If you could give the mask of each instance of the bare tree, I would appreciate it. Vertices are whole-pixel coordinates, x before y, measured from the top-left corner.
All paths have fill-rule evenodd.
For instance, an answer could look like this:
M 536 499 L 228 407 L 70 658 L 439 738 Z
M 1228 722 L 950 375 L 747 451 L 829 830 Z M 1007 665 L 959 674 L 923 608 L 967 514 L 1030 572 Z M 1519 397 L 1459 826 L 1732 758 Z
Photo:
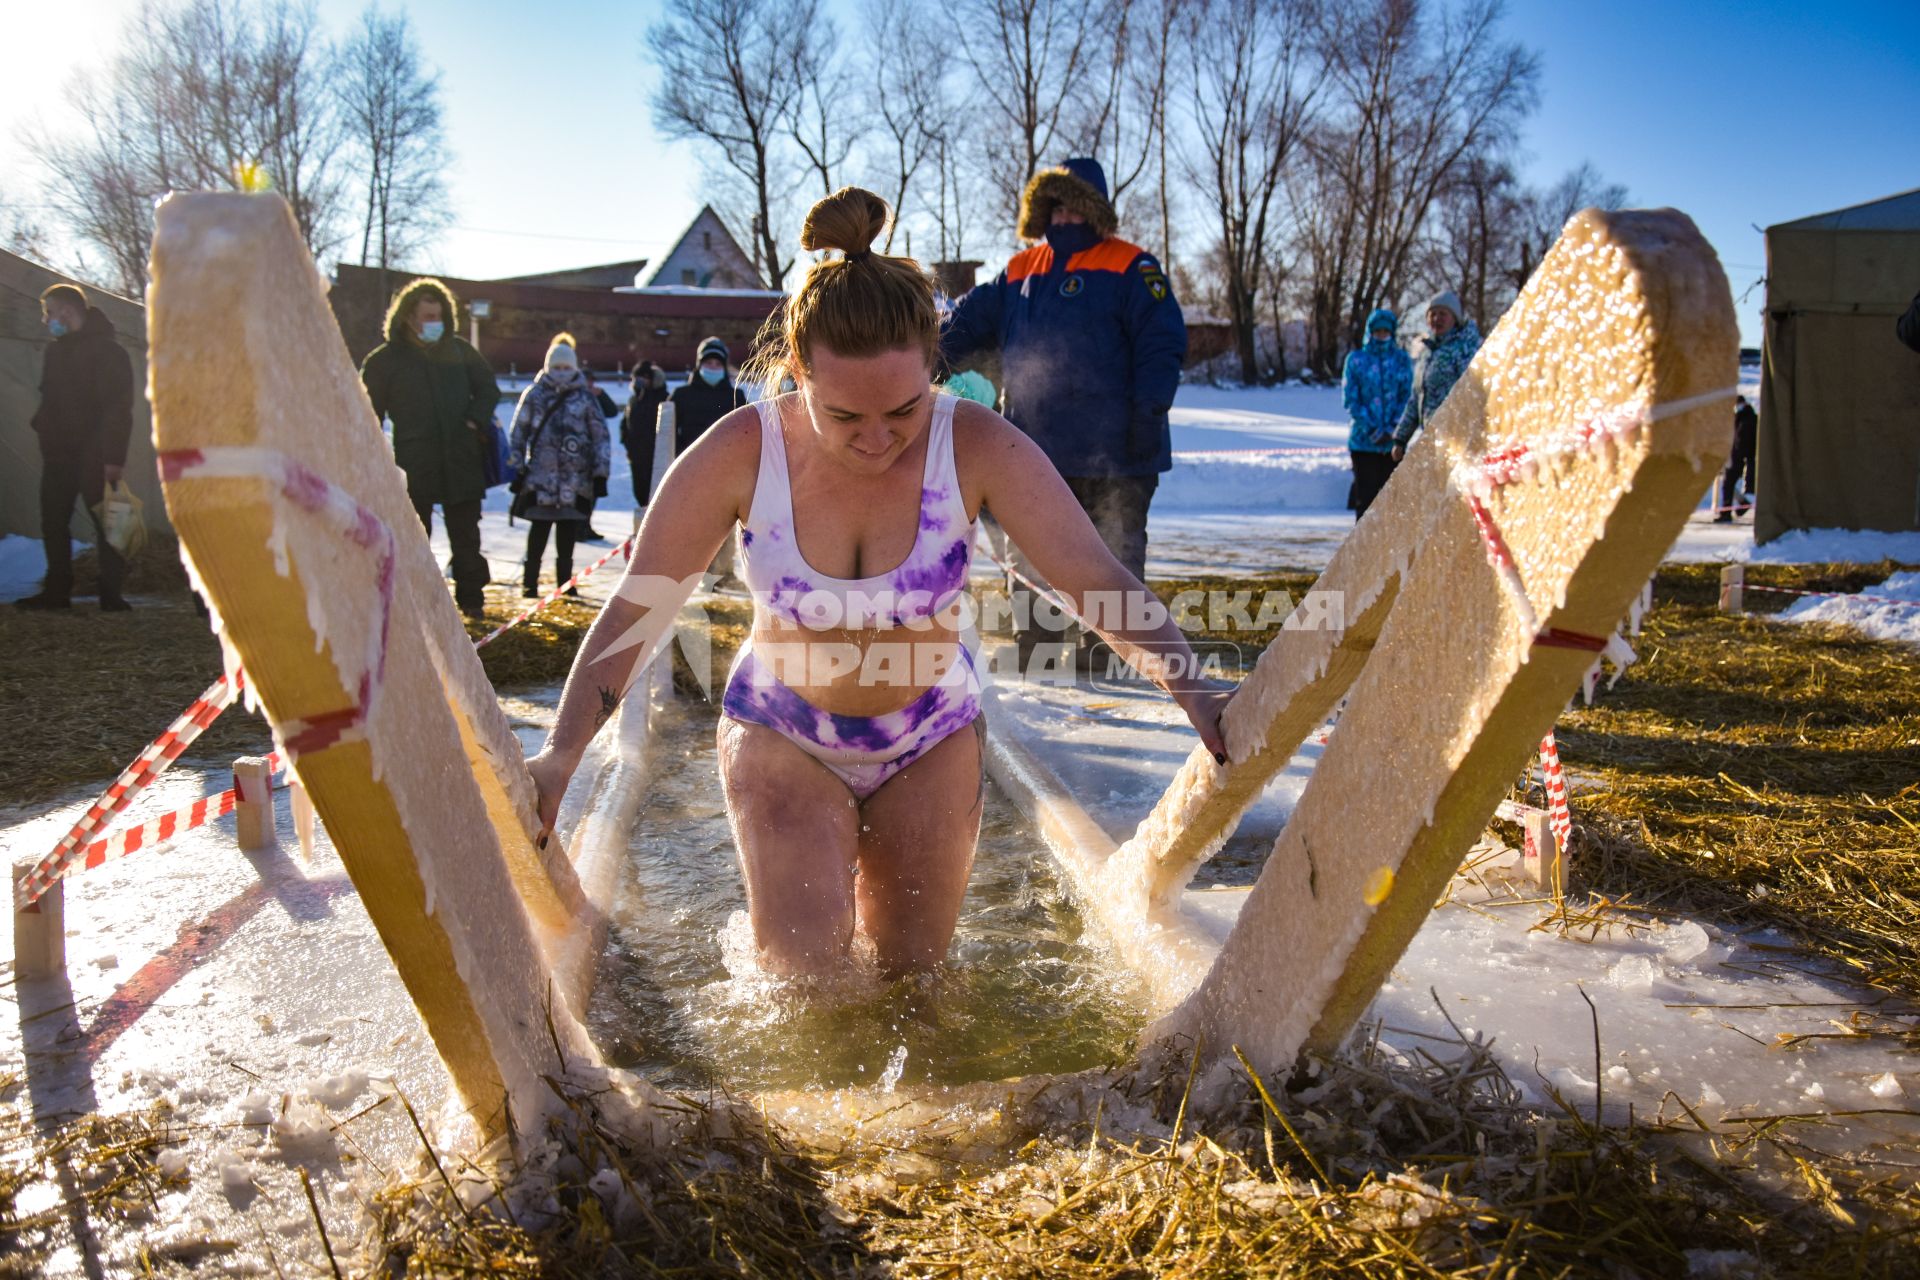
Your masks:
M 1301 152 L 1303 135 L 1310 122 L 1319 78 L 1318 48 L 1312 38 L 1310 0 L 1212 0 L 1192 8 L 1186 38 L 1185 99 L 1191 123 L 1183 166 L 1205 200 L 1217 234 L 1217 260 L 1244 383 L 1260 380 L 1255 338 L 1259 320 L 1258 297 L 1273 258 L 1277 191 Z
M 877 121 L 874 166 L 884 176 L 896 215 L 885 245 L 890 253 L 895 235 L 908 216 L 909 195 L 914 181 L 930 163 L 937 161 L 940 139 L 950 123 L 946 92 L 945 57 L 925 10 L 910 0 L 867 0 L 862 9 L 863 28 L 867 34 L 865 76 L 869 88 L 867 114 Z M 944 230 L 944 222 L 936 215 L 935 222 Z
M 9 200 L 0 192 L 0 248 L 50 266 L 51 242 L 43 226 L 30 207 Z
M 1312 259 L 1310 358 L 1318 370 L 1331 377 L 1345 349 L 1357 340 L 1366 313 L 1407 286 L 1430 215 L 1468 157 L 1497 149 L 1513 137 L 1520 122 L 1537 102 L 1538 58 L 1500 36 L 1501 0 L 1464 0 L 1454 9 L 1443 0 L 1364 0 L 1328 10 L 1325 37 L 1334 113 L 1312 139 L 1316 179 L 1304 193 Z
M 779 289 L 794 259 L 782 260 L 775 222 L 777 151 L 801 91 L 795 47 L 818 20 L 818 0 L 800 0 L 783 6 L 770 0 L 668 0 L 666 19 L 650 28 L 651 53 L 662 75 L 652 103 L 656 125 L 668 138 L 707 142 L 718 161 L 745 183 L 750 198 L 753 247 L 768 286 Z
M 1483 326 L 1491 327 L 1512 300 L 1514 288 L 1507 265 L 1520 242 L 1525 196 L 1509 162 L 1502 155 L 1481 153 L 1467 157 L 1439 204 L 1434 284 L 1456 290 L 1469 314 Z
M 990 179 L 1009 210 L 1015 207 L 1028 181 L 1053 154 L 1070 122 L 1074 102 L 1088 90 L 1085 78 L 1097 56 L 1094 47 L 1101 9 L 1093 0 L 957 0 L 948 8 L 963 58 L 974 73 L 973 90 L 979 95 L 986 120 L 973 122 L 990 141 L 986 167 Z
M 1623 185 L 1607 181 L 1591 163 L 1584 161 L 1547 188 L 1530 192 L 1521 200 L 1517 212 L 1520 221 L 1511 276 L 1514 289 L 1523 287 L 1568 220 L 1582 209 L 1593 207 L 1609 210 L 1619 209 L 1627 203 L 1629 193 Z
M 320 257 L 338 237 L 345 189 L 339 164 L 338 113 L 325 84 L 331 62 L 312 6 L 283 0 L 183 0 L 143 8 L 126 24 L 120 52 L 105 69 L 76 83 L 69 99 L 80 128 L 70 132 L 28 131 L 27 146 L 45 168 L 57 216 L 75 238 L 106 255 L 124 290 L 144 289 L 153 200 L 169 191 L 237 186 L 274 188 L 288 199 L 310 250 Z
M 834 21 L 824 14 L 808 29 L 796 35 L 792 47 L 796 90 L 792 108 L 784 122 L 786 132 L 804 158 L 805 166 L 818 181 L 823 196 L 839 188 L 847 160 L 870 127 L 866 113 L 850 107 L 859 101 L 861 78 L 843 50 Z
M 413 256 L 449 221 L 443 182 L 447 156 L 442 129 L 438 73 L 428 68 L 405 12 L 389 16 L 371 3 L 340 50 L 336 83 L 357 167 L 364 170 L 359 262 L 386 270 Z

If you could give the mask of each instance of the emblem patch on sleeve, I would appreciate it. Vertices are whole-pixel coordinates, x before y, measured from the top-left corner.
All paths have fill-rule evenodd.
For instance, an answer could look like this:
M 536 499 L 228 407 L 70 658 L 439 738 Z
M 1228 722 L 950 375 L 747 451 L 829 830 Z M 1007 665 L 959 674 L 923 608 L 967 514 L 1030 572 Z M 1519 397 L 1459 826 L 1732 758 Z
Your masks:
M 1165 301 L 1170 291 L 1166 276 L 1157 262 L 1149 256 L 1144 255 L 1138 259 L 1137 268 L 1152 298 L 1156 301 Z

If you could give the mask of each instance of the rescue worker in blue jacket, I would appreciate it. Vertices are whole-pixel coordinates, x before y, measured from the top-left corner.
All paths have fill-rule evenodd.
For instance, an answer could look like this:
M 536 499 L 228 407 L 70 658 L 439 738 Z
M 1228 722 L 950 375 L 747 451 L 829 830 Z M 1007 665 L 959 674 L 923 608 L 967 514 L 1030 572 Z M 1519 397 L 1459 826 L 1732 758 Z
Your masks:
M 1172 468 L 1168 418 L 1188 344 L 1184 319 L 1163 268 L 1148 251 L 1117 237 L 1117 220 L 1101 166 L 1092 158 L 1075 158 L 1033 176 L 1022 197 L 1019 235 L 1034 244 L 1014 256 L 999 275 L 965 294 L 942 327 L 941 356 L 952 367 L 976 352 L 998 349 L 1002 368 L 1002 413 L 1035 440 L 1060 472 L 1113 554 L 1136 577 L 1145 577 L 1147 514 L 1159 474 Z M 1031 605 L 1011 582 L 1023 670 L 1038 643 L 1065 638 L 1032 625 L 1021 627 Z M 1076 661 L 1083 671 L 1106 669 L 1105 646 L 1089 633 L 1082 635 Z M 1016 552 L 1014 565 L 1029 577 L 1038 577 Z
M 1397 465 L 1393 457 L 1394 434 L 1412 391 L 1412 361 L 1395 340 L 1398 319 L 1392 311 L 1381 307 L 1370 314 L 1366 322 L 1367 342 L 1347 355 L 1343 370 L 1343 404 L 1350 418 L 1349 448 L 1353 472 L 1348 505 L 1357 519 L 1365 513 Z

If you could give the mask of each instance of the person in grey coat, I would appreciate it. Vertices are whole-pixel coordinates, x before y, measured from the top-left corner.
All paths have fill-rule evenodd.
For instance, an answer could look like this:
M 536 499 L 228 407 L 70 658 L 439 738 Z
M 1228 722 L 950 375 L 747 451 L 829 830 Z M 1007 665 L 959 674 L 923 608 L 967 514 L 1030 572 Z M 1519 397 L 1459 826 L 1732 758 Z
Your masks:
M 594 391 L 580 369 L 572 335 L 561 333 L 551 343 L 541 373 L 522 395 L 514 416 L 509 448 L 518 477 L 514 509 L 529 521 L 522 597 L 537 597 L 539 573 L 550 532 L 556 545 L 556 583 L 566 583 L 572 576 L 573 547 L 587 528 L 587 518 L 595 499 L 606 495 L 611 456 L 610 435 Z

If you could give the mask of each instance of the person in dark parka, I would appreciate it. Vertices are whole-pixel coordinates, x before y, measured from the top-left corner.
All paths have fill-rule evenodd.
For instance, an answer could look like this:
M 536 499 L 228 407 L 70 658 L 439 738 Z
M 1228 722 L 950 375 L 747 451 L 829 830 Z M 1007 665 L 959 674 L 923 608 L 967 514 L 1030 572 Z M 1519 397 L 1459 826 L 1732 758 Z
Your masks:
M 620 430 L 620 440 L 629 460 L 636 505 L 643 510 L 649 501 L 655 450 L 655 437 L 659 406 L 667 401 L 666 376 L 652 361 L 642 361 L 632 372 L 630 398 L 625 408 Z
M 1172 468 L 1169 415 L 1187 348 L 1186 326 L 1169 280 L 1153 254 L 1120 238 L 1103 171 L 1095 159 L 1076 158 L 1034 175 L 1023 195 L 1018 233 L 1034 244 L 1013 257 L 1001 273 L 962 296 L 943 326 L 940 356 L 952 368 L 977 351 L 999 350 L 1003 372 L 1002 413 L 1036 441 L 1067 482 L 1112 552 L 1135 577 L 1145 577 L 1147 514 L 1159 474 Z M 1083 669 L 1098 667 L 1098 638 L 1085 634 L 1077 658 Z M 1017 628 L 1023 659 L 1044 636 L 1030 627 Z M 1023 613 L 1016 590 L 1016 621 Z
M 102 611 L 122 611 L 130 607 L 120 594 L 125 561 L 104 535 L 97 509 L 108 486 L 120 483 L 131 431 L 134 382 L 130 357 L 118 342 L 112 321 L 75 285 L 55 284 L 41 295 L 43 320 L 52 338 L 44 356 L 39 405 L 30 423 L 37 436 L 43 465 L 39 495 L 41 526 L 47 569 L 41 592 L 16 603 L 26 609 L 67 609 L 73 584 L 70 530 L 75 499 L 79 499 L 95 525 Z
M 405 473 L 409 497 L 430 532 L 433 508 L 440 505 L 451 548 L 456 600 L 464 614 L 480 616 L 489 567 L 480 550 L 479 523 L 485 488 L 484 451 L 492 442 L 488 429 L 501 394 L 494 373 L 481 354 L 457 335 L 457 306 L 451 291 L 438 280 L 419 279 L 397 292 L 386 320 L 387 341 L 369 354 L 361 369 L 362 378 L 377 417 L 391 420 L 395 461 Z
M 729 375 L 730 351 L 718 336 L 709 336 L 698 346 L 696 366 L 688 382 L 673 392 L 669 399 L 675 407 L 675 456 L 685 453 L 704 432 L 727 413 L 746 404 L 748 400 Z
M 1715 516 L 1715 523 L 1731 523 L 1736 514 L 1745 514 L 1752 508 L 1757 438 L 1757 413 L 1744 396 L 1739 394 L 1734 415 L 1734 436 L 1729 462 L 1723 473 L 1719 490 L 1719 510 Z M 1738 487 L 1744 480 L 1744 497 Z
M 1920 352 L 1920 294 L 1916 294 L 1908 309 L 1896 321 L 1896 335 L 1901 342 L 1916 352 Z

